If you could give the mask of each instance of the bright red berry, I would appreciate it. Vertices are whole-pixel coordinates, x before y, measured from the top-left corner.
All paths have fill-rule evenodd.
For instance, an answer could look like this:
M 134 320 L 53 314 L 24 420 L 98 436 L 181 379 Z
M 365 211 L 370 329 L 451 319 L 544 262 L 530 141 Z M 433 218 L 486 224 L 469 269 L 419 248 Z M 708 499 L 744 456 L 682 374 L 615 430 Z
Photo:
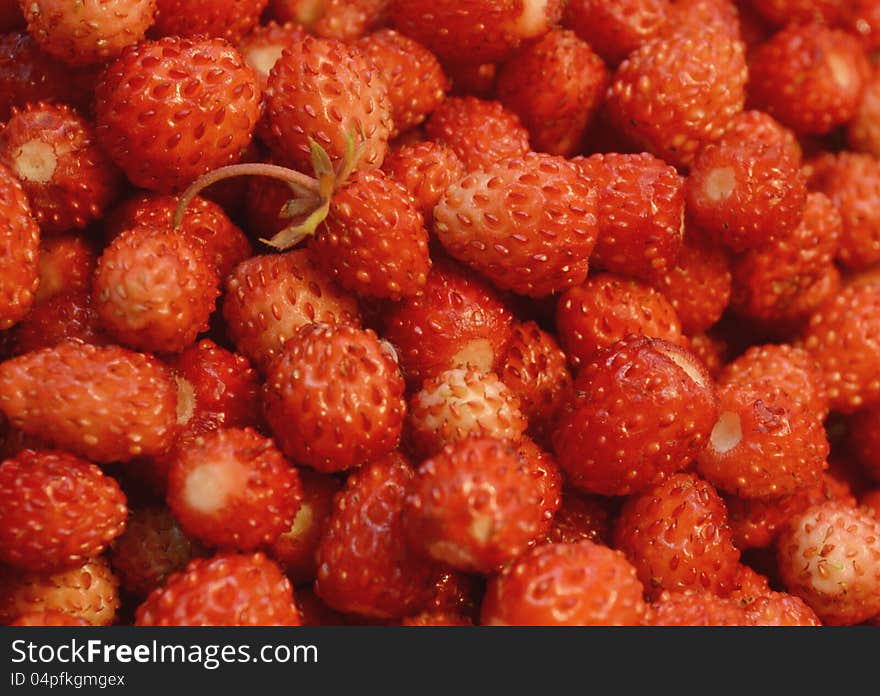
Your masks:
M 90 292 L 93 273 L 98 258 L 93 243 L 83 235 L 75 234 L 43 236 L 40 240 L 38 259 L 39 283 L 34 304 L 39 304 L 62 292 Z
M 61 292 L 34 306 L 21 322 L 12 329 L 12 355 L 21 355 L 33 351 L 54 346 L 67 339 L 77 339 L 84 342 L 99 345 L 107 343 L 108 339 L 100 329 L 98 319 L 89 293 L 75 290 L 70 292 Z
M 238 49 L 244 60 L 254 71 L 258 79 L 261 89 L 265 90 L 270 72 L 285 50 L 305 37 L 306 31 L 300 24 L 293 22 L 286 22 L 282 24 L 271 21 L 266 24 L 257 26 L 238 41 Z
M 157 14 L 152 33 L 159 36 L 177 36 L 186 37 L 205 36 L 222 38 L 234 43 L 252 31 L 259 23 L 261 14 L 268 4 L 268 0 L 231 0 L 221 4 L 211 0 L 156 0 Z
M 621 0 L 611 3 L 600 0 L 570 0 L 566 5 L 563 24 L 572 29 L 611 65 L 617 65 L 642 44 L 658 35 L 667 25 L 669 0 Z
M 5 221 L 0 239 L 0 329 L 7 329 L 23 318 L 34 302 L 38 284 L 38 249 L 40 234 L 38 226 L 32 215 L 24 190 L 16 177 L 7 167 L 0 165 L 0 217 Z
M 465 167 L 451 148 L 441 142 L 423 141 L 411 146 L 407 146 L 391 152 L 383 163 L 383 170 L 393 179 L 402 185 L 412 197 L 418 210 L 422 213 L 426 226 L 432 226 L 434 208 L 440 201 L 447 188 L 465 176 Z

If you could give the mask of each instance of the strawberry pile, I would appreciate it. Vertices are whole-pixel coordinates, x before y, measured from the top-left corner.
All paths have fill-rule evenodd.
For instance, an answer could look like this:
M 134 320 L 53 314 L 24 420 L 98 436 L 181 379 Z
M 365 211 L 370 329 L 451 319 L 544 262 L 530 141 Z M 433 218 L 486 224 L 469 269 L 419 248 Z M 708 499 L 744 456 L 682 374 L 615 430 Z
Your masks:
M 848 625 L 880 622 L 880 0 L 836 0 L 0 0 L 0 368 L 0 623 L 16 625 Z

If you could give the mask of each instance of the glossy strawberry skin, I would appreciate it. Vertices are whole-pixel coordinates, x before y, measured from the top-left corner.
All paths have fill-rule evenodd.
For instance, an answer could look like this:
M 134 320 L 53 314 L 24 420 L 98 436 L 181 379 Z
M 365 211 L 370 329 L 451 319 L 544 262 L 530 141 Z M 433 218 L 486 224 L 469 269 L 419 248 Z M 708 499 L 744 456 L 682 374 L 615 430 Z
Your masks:
M 54 346 L 68 339 L 77 339 L 89 344 L 102 345 L 109 341 L 100 328 L 98 318 L 93 306 L 89 292 L 74 291 L 59 293 L 33 307 L 23 320 L 12 329 L 12 343 L 11 352 L 15 356 Z
M 90 292 L 93 272 L 97 261 L 97 255 L 94 244 L 85 235 L 75 234 L 41 236 L 38 256 L 39 284 L 35 298 L 35 304 L 39 304 L 62 292 Z
M 572 544 L 551 544 L 540 546 L 519 558 L 491 580 L 480 612 L 483 625 L 543 626 L 556 625 L 639 625 L 645 613 L 642 583 L 637 579 L 635 569 L 620 552 L 585 540 Z M 539 583 L 542 589 L 538 596 L 534 589 Z
M 32 215 L 25 193 L 13 172 L 4 166 L 0 166 L 0 214 L 5 221 L 0 239 L 0 303 L 0 329 L 7 329 L 23 318 L 34 302 L 38 284 L 38 250 L 40 231 Z
M 160 36 L 182 36 L 191 37 L 200 35 L 223 38 L 233 43 L 250 33 L 259 23 L 261 14 L 268 4 L 268 0 L 235 0 L 221 4 L 217 3 L 212 0 L 156 0 L 158 12 L 152 32 Z
M 662 590 L 673 591 L 699 589 L 722 595 L 731 592 L 739 561 L 739 552 L 734 545 L 724 502 L 711 485 L 692 474 L 680 473 L 655 487 L 628 499 L 615 523 L 614 534 L 614 547 L 621 549 L 635 566 L 639 577 L 649 593 L 656 597 Z
M 579 372 L 574 385 L 574 394 L 561 415 L 553 436 L 553 444 L 559 463 L 572 485 L 586 492 L 608 495 L 627 495 L 644 490 L 687 466 L 705 445 L 717 415 L 717 399 L 713 382 L 695 356 L 667 341 L 630 336 L 601 351 Z
M 299 613 L 294 602 L 291 585 L 277 566 L 263 554 L 259 552 L 251 554 L 218 554 L 211 558 L 193 560 L 183 570 L 171 575 L 163 586 L 154 590 L 136 610 L 135 623 L 142 626 L 296 626 L 301 624 Z
M 204 173 L 223 165 L 235 163 L 250 143 L 260 109 L 260 91 L 254 74 L 234 48 L 221 39 L 194 39 L 167 37 L 156 41 L 143 42 L 129 49 L 104 69 L 95 91 L 97 131 L 99 140 L 110 156 L 136 186 L 162 192 L 180 190 Z M 185 90 L 178 89 L 181 84 L 188 85 Z
M 383 164 L 383 170 L 393 179 L 402 185 L 414 199 L 416 206 L 422 214 L 426 225 L 430 226 L 433 221 L 433 209 L 441 199 L 446 189 L 465 175 L 465 168 L 453 150 L 443 143 L 431 141 L 423 141 L 413 145 L 404 147 L 390 152 Z
M 0 409 L 17 428 L 47 439 L 59 447 L 97 462 L 127 461 L 137 456 L 162 453 L 170 446 L 177 429 L 177 390 L 170 370 L 152 357 L 115 346 L 99 347 L 72 341 L 66 342 L 0 363 Z
M 665 0 L 620 0 L 614 3 L 607 3 L 600 0 L 569 0 L 563 18 L 564 25 L 571 28 L 611 65 L 617 65 L 642 44 L 658 35 L 667 24 L 668 4 Z
M 473 172 L 447 190 L 434 212 L 434 232 L 450 254 L 485 275 L 499 287 L 536 298 L 582 283 L 586 276 L 589 256 L 595 246 L 598 228 L 595 192 L 576 167 L 562 158 L 532 152 L 524 157 L 502 161 L 491 167 Z
M 302 328 L 285 346 L 282 354 L 269 370 L 263 393 L 264 414 L 282 450 L 296 462 L 324 472 L 344 471 L 388 454 L 399 442 L 406 406 L 403 398 L 404 382 L 396 362 L 373 331 L 346 326 L 333 327 L 325 324 L 314 324 Z
M 705 591 L 667 591 L 661 593 L 651 605 L 647 614 L 646 624 L 652 626 L 749 626 L 751 622 L 738 601 L 728 597 L 720 597 L 713 593 Z
M 127 515 L 126 498 L 116 482 L 94 465 L 63 452 L 27 450 L 0 465 L 0 555 L 6 563 L 25 570 L 40 571 L 76 566 L 101 553 L 111 541 L 122 533 Z
M 340 162 L 346 150 L 346 137 L 351 135 L 358 139 L 362 148 L 357 168 L 374 168 L 382 165 L 392 127 L 388 85 L 366 56 L 358 49 L 335 40 L 307 37 L 289 48 L 275 64 L 269 75 L 265 96 L 268 130 L 267 139 L 274 154 L 304 171 L 311 171 L 311 157 L 308 139 L 312 138 L 323 147 L 334 163 Z

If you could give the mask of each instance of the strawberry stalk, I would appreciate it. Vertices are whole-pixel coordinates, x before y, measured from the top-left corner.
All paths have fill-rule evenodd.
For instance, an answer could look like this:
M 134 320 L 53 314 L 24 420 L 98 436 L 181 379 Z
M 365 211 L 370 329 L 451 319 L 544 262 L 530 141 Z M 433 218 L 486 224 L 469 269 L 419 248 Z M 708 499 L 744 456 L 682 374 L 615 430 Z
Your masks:
M 314 234 L 320 224 L 328 216 L 332 195 L 345 185 L 356 165 L 361 151 L 350 134 L 346 139 L 346 151 L 338 167 L 334 168 L 329 156 L 324 148 L 313 139 L 309 139 L 314 177 L 289 168 L 266 163 L 247 163 L 224 166 L 205 174 L 192 183 L 182 194 L 175 210 L 172 220 L 172 228 L 179 231 L 186 211 L 193 198 L 206 188 L 220 181 L 240 176 L 261 176 L 280 180 L 290 187 L 293 197 L 287 201 L 279 212 L 279 216 L 292 222 L 270 239 L 260 239 L 263 243 L 278 249 L 285 250 L 297 245 L 305 238 Z

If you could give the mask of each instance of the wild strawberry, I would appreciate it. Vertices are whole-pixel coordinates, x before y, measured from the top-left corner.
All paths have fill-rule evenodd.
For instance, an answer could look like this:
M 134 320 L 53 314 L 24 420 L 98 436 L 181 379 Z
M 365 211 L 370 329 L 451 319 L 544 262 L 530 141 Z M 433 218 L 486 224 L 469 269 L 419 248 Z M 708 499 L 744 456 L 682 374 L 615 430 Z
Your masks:
M 24 317 L 34 302 L 38 283 L 38 250 L 40 231 L 33 216 L 24 191 L 14 174 L 0 163 L 0 216 L 5 221 L 0 239 L 0 330 L 9 328 Z
M 303 25 L 307 28 L 311 28 L 326 10 L 329 0 L 270 0 L 268 10 L 269 14 L 276 20 L 280 22 L 294 21 Z
M 434 559 L 466 572 L 490 574 L 502 564 L 514 559 L 531 546 L 548 527 L 553 514 L 559 506 L 560 479 L 554 463 L 546 457 L 536 456 L 536 450 L 518 450 L 513 443 L 493 438 L 472 437 L 446 446 L 439 454 L 424 461 L 418 469 L 406 501 L 404 520 L 409 546 Z
M 39 285 L 36 293 L 35 304 L 39 304 L 48 300 L 54 295 L 65 292 L 90 292 L 93 275 L 97 257 L 93 243 L 83 235 L 72 234 L 46 236 L 40 239 L 38 258 Z
M 710 328 L 721 318 L 730 301 L 732 284 L 729 255 L 723 248 L 702 238 L 702 231 L 692 229 L 685 237 L 674 266 L 653 281 L 652 285 L 667 299 L 681 324 L 682 332 L 691 337 Z
M 187 37 L 204 36 L 224 38 L 233 44 L 252 31 L 259 23 L 261 14 L 268 4 L 268 0 L 232 0 L 220 4 L 212 0 L 155 0 L 157 7 L 156 21 L 152 28 L 151 34 L 158 36 L 172 36 Z
M 787 26 L 755 50 L 749 60 L 749 100 L 758 108 L 767 112 L 800 135 L 824 134 L 852 119 L 859 105 L 870 68 L 866 57 L 857 39 L 844 32 L 813 23 Z
M 520 44 L 543 35 L 560 19 L 564 3 L 557 0 L 538 2 L 534 0 L 469 0 L 463 3 L 458 0 L 391 0 L 391 20 L 400 32 L 410 36 L 424 44 L 442 59 L 465 60 L 472 63 L 500 61 L 509 56 Z
M 803 23 L 817 21 L 832 25 L 838 21 L 843 11 L 845 0 L 752 0 L 752 4 L 762 15 L 775 24 L 781 26 L 794 23 Z
M 306 36 L 306 31 L 300 24 L 293 22 L 286 22 L 281 24 L 271 21 L 266 24 L 257 26 L 238 41 L 238 49 L 246 64 L 253 69 L 257 77 L 261 90 L 265 90 L 270 72 L 285 49 L 302 40 Z
M 0 35 L 0 120 L 6 123 L 13 107 L 24 107 L 29 103 L 42 101 L 70 103 L 79 107 L 90 107 L 94 82 L 93 70 L 74 69 L 45 53 L 28 33 L 14 33 Z
M 343 471 L 388 454 L 399 442 L 406 406 L 403 396 L 405 384 L 393 355 L 372 330 L 363 330 L 346 325 L 334 327 L 326 324 L 313 324 L 303 328 L 286 343 L 280 357 L 269 368 L 263 395 L 264 413 L 282 450 L 296 462 L 324 472 Z
M 90 222 L 101 217 L 115 198 L 119 188 L 120 176 L 115 166 L 98 146 L 95 139 L 93 126 L 66 106 L 38 102 L 29 104 L 21 111 L 15 109 L 0 136 L 0 161 L 17 175 L 28 197 L 34 216 L 44 233 L 54 233 L 83 228 Z
M 646 611 L 642 583 L 637 579 L 635 569 L 620 552 L 586 540 L 571 544 L 548 544 L 537 547 L 516 560 L 490 581 L 481 611 L 481 623 L 485 625 L 538 626 L 562 625 L 577 626 L 631 626 L 640 624 Z
M 322 37 L 338 39 L 344 41 L 352 41 L 384 26 L 389 19 L 390 0 L 323 0 L 325 6 L 312 27 L 314 33 Z
M 608 3 L 601 0 L 570 0 L 566 5 L 563 21 L 564 25 L 572 29 L 611 65 L 617 65 L 642 44 L 658 35 L 666 27 L 669 4 L 668 0 L 620 0 L 614 3 Z
M 462 573 L 458 571 L 448 569 L 438 574 L 434 587 L 432 598 L 426 607 L 429 612 L 462 615 L 476 620 L 485 587 L 484 579 L 479 576 Z
M 449 369 L 475 367 L 488 373 L 499 363 L 512 336 L 512 314 L 495 291 L 475 275 L 445 260 L 440 260 L 433 265 L 422 294 L 391 306 L 384 315 L 384 337 L 395 346 L 401 368 L 410 386 L 420 388 L 424 380 L 432 378 Z
M 120 605 L 117 580 L 103 556 L 87 560 L 82 566 L 51 572 L 23 572 L 0 568 L 0 623 L 7 624 L 25 614 L 35 612 L 58 611 L 96 626 L 105 626 L 113 623 Z
M 166 37 L 157 41 L 145 41 L 127 50 L 104 70 L 95 91 L 97 131 L 100 142 L 133 183 L 147 189 L 165 192 L 180 189 L 202 174 L 219 166 L 237 161 L 250 142 L 260 109 L 260 92 L 255 75 L 235 49 L 220 39 Z
M 352 135 L 362 139 L 360 152 L 354 168 L 374 168 L 381 165 L 387 150 L 387 143 L 392 127 L 388 86 L 381 74 L 373 69 L 370 59 L 359 49 L 333 40 L 307 37 L 289 48 L 275 64 L 269 75 L 265 96 L 269 132 L 267 137 L 274 155 L 304 170 L 311 166 L 310 138 L 324 148 L 334 165 L 341 161 L 346 151 L 346 138 Z
M 125 461 L 141 455 L 159 454 L 169 447 L 177 427 L 177 389 L 169 369 L 152 357 L 115 346 L 98 347 L 74 341 L 67 341 L 52 348 L 47 348 L 0 363 L 0 411 L 20 430 L 44 438 L 59 447 L 97 462 Z
M 468 172 L 485 168 L 505 159 L 524 156 L 530 150 L 528 133 L 517 115 L 505 108 L 500 102 L 483 100 L 472 96 L 448 98 L 433 111 L 425 126 L 426 135 L 429 139 L 449 146 L 464 165 Z
M 601 103 L 608 83 L 608 72 L 601 58 L 571 30 L 553 29 L 536 42 L 526 45 L 500 68 L 496 87 L 498 99 L 509 109 L 518 115 L 529 132 L 532 150 L 567 156 L 577 152 L 585 132 L 595 112 Z
M 111 541 L 122 533 L 127 515 L 126 498 L 116 482 L 94 465 L 63 452 L 26 450 L 17 456 L 0 464 L 0 558 L 13 567 L 36 571 L 76 566 L 101 553 Z
M 596 353 L 631 334 L 660 338 L 675 343 L 683 343 L 681 327 L 674 310 L 664 296 L 654 289 L 635 280 L 612 274 L 604 273 L 591 276 L 582 285 L 572 288 L 559 296 L 556 312 L 558 338 L 573 365 L 578 366 L 591 360 Z
M 507 388 L 519 399 L 521 411 L 528 421 L 530 431 L 542 438 L 548 436 L 554 425 L 557 415 L 571 391 L 572 378 L 568 370 L 566 356 L 552 335 L 544 331 L 533 321 L 522 323 L 516 322 L 513 327 L 513 336 L 497 369 L 498 375 Z
M 199 244 L 210 261 L 215 264 L 220 280 L 224 279 L 239 264 L 252 255 L 251 245 L 244 233 L 232 221 L 218 204 L 196 195 L 189 203 L 183 215 L 179 231 Z M 128 199 L 111 212 L 104 220 L 105 239 L 110 244 L 127 229 L 143 225 L 158 227 L 172 223 L 173 215 L 179 201 L 177 197 L 166 195 L 143 193 Z
M 180 451 L 172 463 L 169 473 L 167 498 L 169 506 L 185 532 L 208 546 L 247 551 L 273 543 L 292 523 L 301 499 L 301 491 L 297 472 L 270 440 L 249 429 L 227 428 L 197 437 L 192 446 Z
M 88 622 L 83 619 L 75 617 L 67 613 L 55 610 L 46 610 L 44 611 L 35 611 L 24 614 L 11 623 L 10 626 L 89 626 Z
M 748 626 L 752 623 L 737 599 L 720 597 L 710 592 L 697 590 L 662 592 L 649 607 L 645 623 L 651 626 Z
M 606 495 L 626 495 L 644 490 L 687 466 L 706 443 L 717 415 L 717 399 L 712 381 L 697 358 L 684 349 L 662 340 L 631 336 L 601 351 L 580 372 L 574 383 L 574 394 L 560 417 L 553 439 L 556 455 L 571 484 L 584 491 Z
M 641 45 L 619 66 L 608 94 L 607 107 L 612 122 L 628 137 L 675 166 L 689 166 L 700 147 L 719 138 L 729 127 L 731 119 L 742 110 L 745 97 L 744 89 L 747 76 L 743 44 L 722 32 L 709 30 L 700 34 L 688 32 L 658 37 Z
M 223 307 L 223 313 L 228 333 L 239 351 L 265 372 L 286 341 L 292 337 L 301 326 L 314 322 L 334 324 L 359 324 L 360 312 L 355 300 L 344 293 L 316 267 L 308 250 L 298 250 L 281 254 L 256 256 L 241 263 L 227 279 Z
M 735 259 L 732 266 L 733 282 L 731 304 L 735 311 L 742 316 L 763 321 L 798 321 L 807 318 L 816 307 L 811 304 L 823 301 L 822 293 L 816 294 L 837 253 L 842 227 L 841 215 L 826 196 L 820 193 L 812 193 L 808 195 L 802 219 L 794 231 L 759 249 L 751 250 Z
M 108 2 L 104 0 L 86 0 L 73 5 L 67 0 L 33 0 L 20 3 L 31 34 L 46 52 L 74 66 L 103 63 L 119 55 L 125 47 L 135 44 L 141 40 L 152 23 L 156 14 L 156 0 L 125 0 L 121 2 Z
M 799 163 L 803 162 L 803 149 L 800 142 L 794 132 L 765 112 L 757 110 L 746 110 L 737 115 L 731 122 L 730 128 L 725 136 L 725 140 L 730 140 L 736 138 L 753 141 L 768 146 L 773 146 L 781 148 L 783 155 Z
M 530 152 L 522 158 L 504 160 L 486 169 L 474 171 L 448 189 L 434 212 L 434 232 L 449 254 L 485 275 L 498 287 L 532 297 L 539 298 L 581 283 L 586 278 L 589 255 L 595 246 L 598 229 L 596 194 L 577 167 L 560 157 Z
M 855 500 L 848 486 L 840 482 L 827 472 L 824 472 L 819 483 L 798 490 L 788 496 L 749 499 L 732 496 L 725 497 L 731 527 L 735 544 L 739 549 L 764 548 L 771 546 L 779 533 L 791 518 L 812 506 L 830 501 L 836 501 L 844 504 L 855 505 Z
M 565 490 L 562 496 L 562 503 L 553 518 L 552 525 L 545 536 L 544 543 L 576 543 L 586 539 L 598 544 L 605 544 L 610 536 L 609 505 L 598 496 L 585 495 L 573 490 Z
M 316 552 L 332 511 L 334 498 L 340 487 L 339 481 L 331 476 L 304 469 L 298 470 L 301 486 L 301 502 L 291 525 L 269 546 L 269 554 L 284 570 L 293 583 L 297 585 L 313 582 L 317 573 Z
M 702 333 L 689 337 L 689 346 L 694 355 L 699 358 L 712 378 L 716 379 L 729 358 L 729 344 L 720 336 L 707 333 Z
M 406 626 L 472 626 L 473 622 L 469 618 L 455 614 L 450 613 L 430 612 L 422 612 L 422 613 L 402 619 L 401 625 Z
M 614 546 L 622 551 L 635 566 L 639 577 L 647 592 L 656 597 L 662 590 L 675 591 L 698 589 L 724 595 L 732 590 L 739 563 L 739 552 L 734 545 L 724 502 L 711 485 L 691 473 L 679 473 L 654 487 L 627 499 L 614 525 Z
M 82 291 L 60 292 L 47 300 L 34 306 L 21 322 L 12 329 L 12 355 L 19 355 L 54 346 L 68 339 L 77 339 L 85 343 L 103 345 L 109 341 L 100 329 L 98 318 L 93 306 L 90 294 Z
M 812 400 L 808 405 L 786 390 L 788 384 L 768 377 L 747 374 L 741 379 L 733 379 L 722 383 L 719 388 L 720 412 L 706 446 L 698 455 L 698 471 L 722 491 L 743 497 L 754 498 L 787 495 L 807 486 L 816 484 L 827 465 L 829 446 L 822 424 L 821 416 L 812 410 Z
M 780 574 L 789 592 L 802 598 L 816 613 L 823 622 L 830 625 L 849 625 L 862 622 L 880 613 L 880 520 L 867 511 L 833 502 L 829 502 L 812 507 L 793 518 L 777 540 L 777 557 Z
M 127 520 L 125 531 L 113 543 L 110 553 L 110 562 L 123 588 L 137 597 L 145 597 L 152 591 L 163 584 L 171 574 L 180 570 L 201 550 L 198 544 L 185 535 L 176 519 L 165 506 L 151 506 L 133 510 Z
M 880 128 L 878 128 L 878 118 L 880 118 L 880 73 L 874 68 L 868 77 L 861 101 L 855 114 L 846 127 L 847 144 L 851 150 L 870 154 L 876 157 L 880 154 Z
M 95 306 L 103 329 L 120 343 L 142 350 L 173 353 L 179 352 L 193 343 L 199 333 L 206 331 L 219 291 L 219 280 L 214 266 L 207 259 L 200 245 L 181 233 L 148 224 L 141 224 L 124 232 L 105 249 L 97 264 L 92 290 Z
M 452 85 L 451 95 L 457 97 L 474 97 L 485 100 L 494 98 L 498 66 L 494 63 L 481 63 L 457 62 L 453 60 L 444 60 L 443 66 L 446 73 L 449 77 Z
M 852 412 L 865 405 L 880 401 L 880 381 L 877 377 L 877 367 L 880 362 L 880 286 L 870 283 L 865 285 L 853 285 L 845 288 L 822 304 L 812 316 L 802 338 L 803 344 L 819 366 L 824 379 L 832 409 L 846 413 Z
M 315 588 L 317 595 L 333 608 L 343 612 L 381 619 L 405 616 L 422 610 L 430 601 L 439 570 L 435 564 L 417 556 L 405 548 L 403 517 L 404 502 L 415 475 L 409 463 L 397 452 L 365 465 L 349 476 L 343 490 L 336 498 L 328 526 L 321 540 L 317 553 L 318 573 Z
M 422 123 L 426 118 L 444 99 L 450 85 L 437 58 L 421 44 L 391 29 L 382 29 L 359 40 L 355 45 L 372 60 L 373 64 L 382 74 L 388 86 L 393 126 L 392 138 Z
M 843 24 L 850 32 L 858 36 L 867 51 L 876 51 L 880 46 L 880 5 L 874 0 L 853 0 L 843 5 Z
M 749 625 L 758 626 L 821 626 L 822 624 L 815 612 L 800 598 L 786 593 L 768 591 L 767 594 L 752 598 L 742 599 L 733 594 L 732 598 L 738 600 L 744 611 Z
M 318 263 L 345 288 L 360 295 L 396 300 L 417 294 L 425 284 L 431 263 L 428 247 L 428 236 L 422 217 L 404 188 L 380 170 L 368 170 L 355 173 L 331 199 L 328 215 L 308 245 Z
M 440 142 L 424 141 L 414 145 L 405 147 L 390 153 L 383 163 L 383 170 L 393 179 L 402 185 L 413 198 L 417 208 L 422 213 L 426 225 L 431 225 L 433 218 L 433 209 L 440 201 L 446 189 L 465 175 L 465 167 L 450 147 Z
M 613 154 L 595 154 L 579 163 L 588 179 L 598 187 L 599 235 L 591 261 L 595 267 L 650 281 L 671 270 L 674 266 L 681 247 L 684 234 L 684 180 L 673 167 L 646 153 L 631 155 Z
M 707 30 L 719 32 L 733 39 L 741 39 L 738 5 L 733 0 L 672 0 L 667 12 L 667 21 L 666 30 L 662 33 L 689 33 L 699 36 Z
M 471 437 L 489 437 L 518 441 L 527 427 L 527 420 L 520 410 L 520 401 L 495 374 L 482 372 L 477 369 L 456 368 L 442 373 L 436 377 L 425 381 L 421 390 L 410 399 L 407 417 L 409 437 L 415 451 L 423 456 L 430 456 L 440 451 L 444 445 Z
M 136 626 L 300 626 L 300 616 L 295 604 L 291 586 L 278 567 L 261 552 L 250 554 L 218 554 L 211 558 L 192 560 L 183 570 L 171 575 L 164 585 L 154 590 L 136 610 Z

